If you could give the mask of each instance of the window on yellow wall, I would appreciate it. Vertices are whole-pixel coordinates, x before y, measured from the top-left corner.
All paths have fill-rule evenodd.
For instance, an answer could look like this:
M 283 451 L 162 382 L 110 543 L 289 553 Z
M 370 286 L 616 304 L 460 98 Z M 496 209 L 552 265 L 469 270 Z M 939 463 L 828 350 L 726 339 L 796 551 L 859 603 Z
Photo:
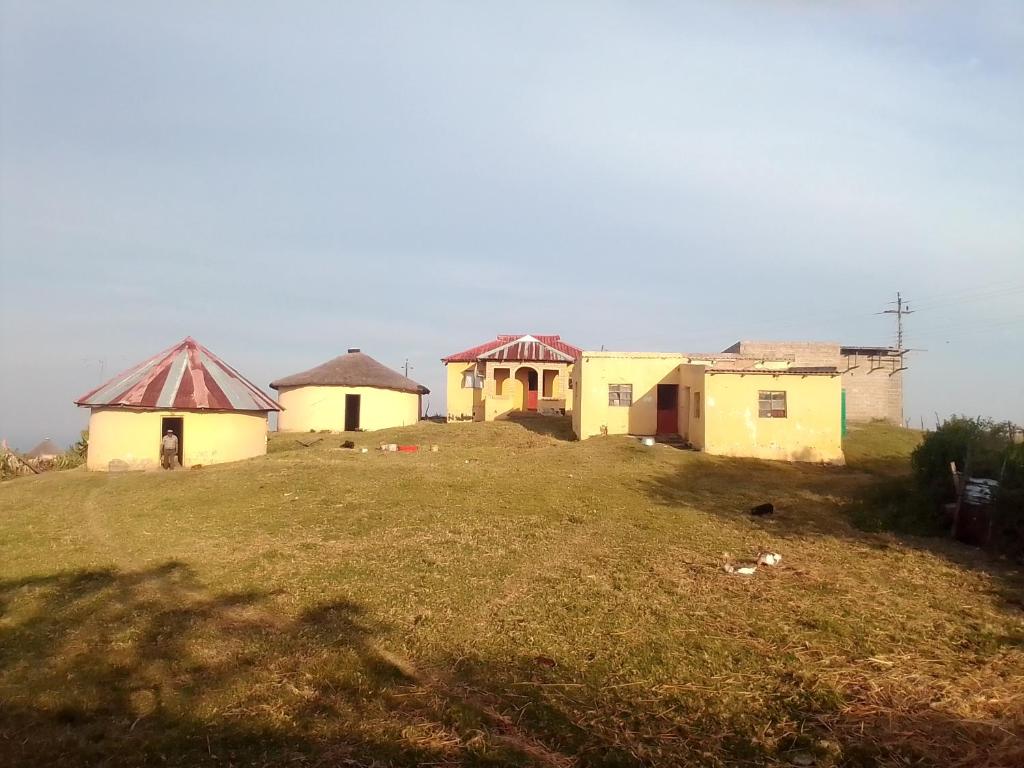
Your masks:
M 476 373 L 468 372 L 463 375 L 462 388 L 479 389 L 483 387 L 483 380 Z
M 758 396 L 759 418 L 787 418 L 787 400 L 785 391 L 759 391 Z
M 609 384 L 609 406 L 630 406 L 632 403 L 632 384 Z
M 701 418 L 701 392 L 695 392 L 693 396 L 694 410 L 694 418 Z

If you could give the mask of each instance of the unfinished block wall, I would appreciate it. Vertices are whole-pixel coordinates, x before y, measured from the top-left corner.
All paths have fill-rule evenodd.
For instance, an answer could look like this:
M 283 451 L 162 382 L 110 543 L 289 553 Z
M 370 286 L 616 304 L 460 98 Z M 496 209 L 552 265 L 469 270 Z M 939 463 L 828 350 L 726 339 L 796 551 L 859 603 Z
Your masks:
M 847 421 L 862 422 L 881 420 L 895 424 L 903 424 L 903 372 L 893 373 L 901 365 L 899 356 L 886 356 L 873 358 L 868 355 L 850 353 L 837 343 L 827 342 L 771 341 L 741 341 L 726 350 L 745 356 L 787 360 L 798 366 L 833 366 L 842 372 L 842 386 L 846 393 Z

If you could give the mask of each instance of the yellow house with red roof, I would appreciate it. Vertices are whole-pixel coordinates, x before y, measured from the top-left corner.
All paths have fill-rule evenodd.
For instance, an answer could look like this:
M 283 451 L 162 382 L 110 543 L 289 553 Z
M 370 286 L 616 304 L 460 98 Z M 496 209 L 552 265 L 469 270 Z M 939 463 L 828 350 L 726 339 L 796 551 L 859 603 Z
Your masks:
M 448 421 L 491 421 L 516 412 L 548 414 L 563 414 L 571 412 L 571 386 L 573 367 L 582 350 L 561 340 L 558 335 L 500 335 L 489 341 L 442 358 L 446 371 L 446 408 Z

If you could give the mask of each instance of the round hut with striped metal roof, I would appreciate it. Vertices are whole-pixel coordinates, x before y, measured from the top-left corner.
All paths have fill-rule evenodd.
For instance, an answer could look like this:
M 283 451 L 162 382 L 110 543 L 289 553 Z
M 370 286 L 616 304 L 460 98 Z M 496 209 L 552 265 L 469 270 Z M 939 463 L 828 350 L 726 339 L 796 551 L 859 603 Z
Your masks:
M 87 468 L 91 470 L 148 469 L 160 466 L 161 437 L 169 430 L 178 436 L 178 463 L 184 467 L 236 461 L 266 453 L 269 412 L 281 410 L 272 399 L 237 371 L 190 337 L 123 372 L 75 401 L 77 406 L 90 408 Z
M 430 393 L 427 388 L 391 369 L 356 348 L 350 348 L 347 353 L 311 369 L 276 380 L 269 385 L 279 392 L 279 401 L 282 411 L 278 420 L 278 430 L 284 432 L 335 431 L 368 431 L 415 424 L 420 420 L 422 395 Z

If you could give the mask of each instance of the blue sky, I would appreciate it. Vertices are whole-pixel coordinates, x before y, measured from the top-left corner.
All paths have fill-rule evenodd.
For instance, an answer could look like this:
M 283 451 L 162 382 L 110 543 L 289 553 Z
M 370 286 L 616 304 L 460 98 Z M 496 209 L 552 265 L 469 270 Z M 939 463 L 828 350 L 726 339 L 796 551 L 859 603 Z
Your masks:
M 738 339 L 802 338 L 867 344 L 892 342 L 892 318 L 876 315 L 901 290 L 921 310 L 907 319 L 908 345 L 928 350 L 911 356 L 906 382 L 908 418 L 958 412 L 1024 420 L 1024 2 L 998 2 L 618 2 L 498 3 L 0 2 L 0 434 L 24 449 L 46 435 L 69 443 L 88 418 L 71 401 L 100 380 L 191 334 L 261 385 L 357 346 L 395 368 L 410 358 L 413 377 L 432 388 L 431 411 L 443 409 L 441 356 L 506 332 L 558 333 L 578 346 L 646 350 L 720 350 Z

